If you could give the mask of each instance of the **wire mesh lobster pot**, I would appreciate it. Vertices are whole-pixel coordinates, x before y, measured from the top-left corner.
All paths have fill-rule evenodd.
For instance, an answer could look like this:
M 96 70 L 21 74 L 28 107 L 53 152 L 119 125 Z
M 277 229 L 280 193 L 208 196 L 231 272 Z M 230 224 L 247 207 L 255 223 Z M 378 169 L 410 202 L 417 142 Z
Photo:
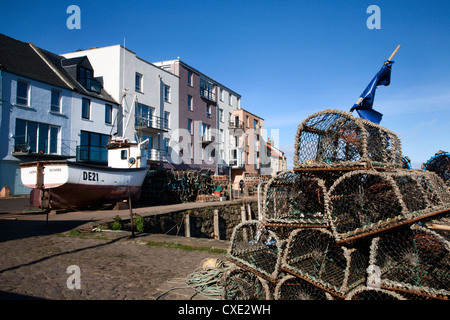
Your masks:
M 263 219 L 265 225 L 287 225 L 300 227 L 309 226 L 328 226 L 326 215 L 328 199 L 324 182 L 320 179 L 303 173 L 297 173 L 293 171 L 285 171 L 272 178 L 266 185 L 264 190 Z
M 389 289 L 432 298 L 450 300 L 450 243 L 436 233 L 428 229 L 421 227 L 416 224 L 410 225 L 412 226 L 397 229 L 390 233 L 373 239 L 371 248 L 370 263 L 379 267 L 381 275 L 380 278 L 381 288 Z
M 400 294 L 393 291 L 377 288 L 370 288 L 362 286 L 353 290 L 347 294 L 345 300 L 381 300 L 385 301 L 390 300 L 408 300 L 404 296 Z
M 447 187 L 450 187 L 450 153 L 442 151 L 439 151 L 425 163 L 421 166 L 423 170 L 435 172 L 439 176 L 440 176 L 445 183 L 446 183 Z
M 228 270 L 223 279 L 222 294 L 222 300 L 270 300 L 270 291 L 266 280 L 259 277 L 253 273 L 235 266 Z
M 401 168 L 402 164 L 401 143 L 397 135 L 388 129 L 366 120 L 354 117 L 349 113 L 338 110 L 327 109 L 316 113 L 306 118 L 298 127 L 295 141 L 294 160 L 294 168 L 322 167 L 327 168 L 339 167 L 374 168 Z
M 227 259 L 240 267 L 250 271 L 263 278 L 269 281 L 276 281 L 279 275 L 282 256 L 285 245 L 285 240 L 281 240 L 274 232 L 265 228 L 260 221 L 250 220 L 241 223 L 234 228 L 230 243 L 230 248 L 227 255 Z
M 331 232 L 322 228 L 302 228 L 292 232 L 286 244 L 285 254 L 283 258 L 282 269 L 291 274 L 303 279 L 320 288 L 343 299 L 348 291 L 356 287 L 365 281 L 365 274 L 369 259 L 369 246 L 349 249 L 343 246 L 338 246 Z
M 332 295 L 316 286 L 305 280 L 291 275 L 286 275 L 279 281 L 275 289 L 274 298 L 276 300 L 333 300 Z
M 347 173 L 340 177 L 331 187 L 329 191 L 330 203 L 330 221 L 331 227 L 338 241 L 344 242 L 408 223 L 427 216 L 437 214 L 450 208 L 448 192 L 442 182 L 432 173 L 409 171 L 402 171 L 382 172 L 363 170 L 356 170 Z

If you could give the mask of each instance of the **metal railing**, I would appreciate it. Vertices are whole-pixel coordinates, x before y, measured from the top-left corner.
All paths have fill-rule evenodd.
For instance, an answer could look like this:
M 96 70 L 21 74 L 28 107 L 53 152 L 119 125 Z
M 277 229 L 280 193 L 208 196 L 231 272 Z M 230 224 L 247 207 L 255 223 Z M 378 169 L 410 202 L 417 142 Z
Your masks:
M 160 130 L 169 130 L 169 126 L 168 119 L 155 116 L 146 114 L 136 114 L 135 117 L 135 126 L 143 127 L 152 128 Z

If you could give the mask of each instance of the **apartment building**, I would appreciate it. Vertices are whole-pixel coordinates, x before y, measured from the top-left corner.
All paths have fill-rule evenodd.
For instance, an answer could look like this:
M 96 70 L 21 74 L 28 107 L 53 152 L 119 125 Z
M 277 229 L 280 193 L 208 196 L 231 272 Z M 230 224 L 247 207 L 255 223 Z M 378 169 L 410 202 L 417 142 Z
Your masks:
M 234 110 L 240 108 L 241 95 L 232 90 L 179 59 L 164 61 L 154 63 L 155 65 L 174 74 L 179 77 L 179 144 L 178 149 L 181 161 L 173 165 L 178 169 L 208 169 L 217 174 L 228 174 L 229 168 L 228 146 L 229 134 L 228 123 Z
M 94 71 L 88 59 L 69 60 L 35 46 L 31 43 L 22 42 L 0 34 L 0 104 L 1 108 L 0 121 L 0 189 L 7 185 L 12 195 L 28 194 L 30 189 L 23 186 L 20 176 L 19 163 L 24 162 L 42 160 L 66 159 L 107 165 L 105 145 L 112 129 L 115 114 L 119 104 L 102 88 L 101 84 L 94 76 Z
M 136 53 L 120 45 L 103 47 L 63 54 L 66 58 L 88 57 L 97 74 L 101 76 L 104 88 L 118 101 L 124 106 L 123 113 L 129 113 L 129 117 L 134 120 L 134 126 L 130 125 L 125 136 L 132 140 L 136 139 L 135 134 L 144 139 L 149 139 L 148 154 L 147 158 L 151 168 L 156 169 L 167 167 L 171 167 L 171 163 L 176 161 L 177 155 L 174 151 L 177 147 L 178 138 L 173 135 L 179 124 L 179 80 L 177 75 L 162 69 L 136 55 Z M 123 97 L 124 91 L 128 94 Z
M 229 143 L 229 163 L 232 169 L 231 179 L 233 183 L 233 188 L 236 189 L 239 187 L 239 181 L 244 179 L 246 175 L 260 175 L 261 165 L 266 163 L 267 159 L 265 156 L 267 153 L 263 135 L 264 129 L 264 120 L 256 115 L 244 109 L 238 109 L 233 111 L 232 116 L 228 124 L 231 136 Z

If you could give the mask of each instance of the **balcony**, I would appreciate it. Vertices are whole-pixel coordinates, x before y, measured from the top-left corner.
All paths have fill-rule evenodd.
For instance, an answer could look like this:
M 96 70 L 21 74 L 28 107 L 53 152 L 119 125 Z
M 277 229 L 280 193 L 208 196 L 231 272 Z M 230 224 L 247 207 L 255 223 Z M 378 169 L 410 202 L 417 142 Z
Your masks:
M 153 148 L 148 150 L 148 156 L 147 160 L 150 162 L 155 163 L 159 163 L 168 162 L 167 157 L 168 156 L 167 152 L 163 150 Z
M 206 134 L 206 135 L 201 136 L 201 141 L 202 145 L 207 145 L 215 141 L 215 137 L 210 134 Z
M 135 114 L 135 130 L 143 131 L 141 133 L 148 135 L 156 133 L 163 133 L 169 131 L 168 119 L 162 118 L 156 116 L 145 114 Z
M 234 120 L 236 121 L 229 121 L 229 123 L 228 128 L 232 130 L 241 129 L 243 130 L 244 128 L 244 122 L 242 121 L 238 121 Z
M 211 101 L 216 102 L 215 92 L 214 85 L 211 83 L 205 80 L 201 79 L 200 84 L 200 95 L 205 98 Z
M 26 139 L 25 136 L 15 136 L 13 150 L 11 154 L 16 157 L 20 158 L 24 161 L 34 161 L 38 159 L 47 160 L 55 160 L 75 158 L 76 141 L 66 140 L 51 140 L 53 141 L 46 140 L 38 142 L 36 137 L 32 138 L 29 135 Z

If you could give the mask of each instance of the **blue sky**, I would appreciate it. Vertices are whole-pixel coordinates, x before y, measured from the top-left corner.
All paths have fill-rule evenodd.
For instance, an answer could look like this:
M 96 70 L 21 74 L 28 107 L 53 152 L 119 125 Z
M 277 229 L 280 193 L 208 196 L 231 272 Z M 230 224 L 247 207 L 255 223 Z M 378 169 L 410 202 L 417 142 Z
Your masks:
M 331 1 L 219 0 L 199 1 L 89 1 L 73 0 L 68 1 L 3 1 L 0 16 L 0 32 L 19 40 L 32 42 L 40 47 L 56 53 L 60 53 L 124 43 L 140 57 L 150 62 L 173 59 L 177 57 L 242 95 L 242 107 L 264 118 L 269 135 L 272 129 L 279 129 L 280 147 L 288 157 L 288 166 L 292 164 L 295 134 L 298 126 L 308 115 L 324 109 L 332 108 L 348 111 L 373 77 L 398 44 L 402 46 L 395 57 L 390 87 L 378 87 L 373 108 L 385 115 L 380 124 L 397 133 L 402 140 L 403 154 L 410 157 L 414 168 L 418 168 L 439 150 L 450 151 L 448 129 L 450 125 L 450 26 L 449 20 L 450 0 L 418 1 L 413 0 L 379 1 Z M 69 30 L 65 24 L 70 15 L 66 13 L 67 7 L 73 4 L 81 8 L 81 29 Z M 365 12 L 370 5 L 377 5 L 381 11 L 381 29 L 369 29 L 365 23 L 371 15 Z

